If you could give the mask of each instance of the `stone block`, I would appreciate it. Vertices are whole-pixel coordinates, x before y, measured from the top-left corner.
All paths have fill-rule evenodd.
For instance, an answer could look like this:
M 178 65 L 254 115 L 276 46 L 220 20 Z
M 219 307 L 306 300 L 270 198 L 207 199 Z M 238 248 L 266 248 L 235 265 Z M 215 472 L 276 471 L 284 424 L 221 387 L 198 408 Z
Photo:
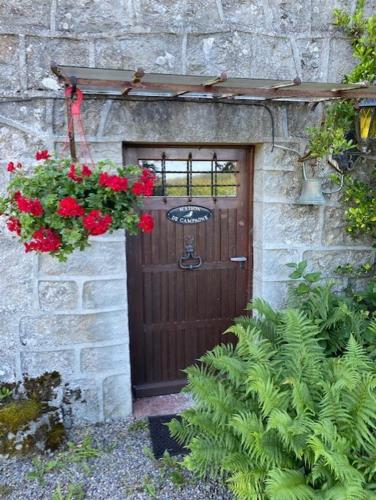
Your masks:
M 311 38 L 313 39 L 300 39 L 296 40 L 296 44 L 299 54 L 299 63 L 301 79 L 304 81 L 316 81 L 321 82 L 326 81 L 327 77 L 327 69 L 324 63 L 327 52 L 324 40 Z
M 333 82 L 341 82 L 344 76 L 351 71 L 353 67 L 357 64 L 357 61 L 352 55 L 353 50 L 350 43 L 350 40 L 345 38 L 333 38 L 330 42 L 329 62 L 328 81 Z
M 307 4 L 306 0 L 275 0 L 267 4 L 267 8 L 271 11 L 267 14 L 268 28 L 275 33 L 283 33 L 287 34 L 294 33 L 305 33 L 310 31 L 311 19 L 311 13 L 310 4 Z
M 135 69 L 140 66 L 146 71 L 152 71 L 162 73 L 182 73 L 181 54 L 181 48 L 182 40 L 181 36 L 173 34 L 167 34 L 157 35 L 144 33 L 146 34 L 134 34 L 116 40 L 100 39 L 95 42 L 96 67 L 127 69 Z
M 64 350 L 58 351 L 50 350 L 52 351 L 34 352 L 21 352 L 21 365 L 22 373 L 31 376 L 37 376 L 42 374 L 47 371 L 57 371 L 62 375 L 71 375 L 74 370 L 74 350 Z
M 97 134 L 98 127 L 100 122 L 100 118 L 105 105 L 105 101 L 86 98 L 85 99 L 81 106 L 81 111 L 82 119 L 84 126 L 86 136 L 93 136 Z M 53 117 L 53 124 L 54 134 L 65 138 L 67 133 L 66 110 L 66 106 L 64 100 L 54 100 Z M 78 133 L 77 139 L 79 142 L 80 136 Z
M 236 77 L 290 79 L 295 75 L 296 71 L 291 46 L 289 40 L 282 38 L 275 38 L 234 31 L 229 33 L 199 34 L 192 34 L 188 36 L 187 51 L 187 73 L 194 74 L 209 74 L 216 75 L 222 70 L 226 70 L 230 76 Z
M 295 172 L 286 172 L 278 170 L 270 170 L 256 171 L 254 177 L 254 200 L 257 201 L 266 201 L 264 202 L 274 201 L 295 202 L 299 196 L 301 191 L 302 177 L 302 169 L 298 167 Z
M 287 245 L 295 247 L 306 245 L 308 246 L 315 245 L 321 240 L 320 213 L 320 207 L 314 206 L 302 206 L 294 204 L 274 203 L 264 203 L 254 202 L 255 210 L 254 218 L 255 224 L 254 229 L 255 243 L 274 248 Z
M 297 159 L 302 149 L 300 145 L 295 143 L 285 143 L 280 146 L 291 148 L 299 152 L 297 153 L 279 148 L 277 143 L 272 151 L 272 144 L 258 144 L 255 148 L 255 170 L 266 170 L 295 171 L 301 167 L 301 166 Z
M 40 281 L 38 285 L 39 304 L 41 309 L 46 311 L 53 310 L 67 310 L 76 308 L 78 301 L 78 287 L 76 283 L 72 281 Z
M 272 13 L 269 5 L 262 2 L 250 2 L 247 0 L 221 0 L 224 18 L 226 24 L 230 24 L 241 27 L 246 27 L 248 29 L 263 31 L 269 31 L 273 23 L 272 18 Z M 278 30 L 278 26 L 274 26 L 274 29 Z
M 40 134 L 40 129 L 36 126 L 31 129 L 29 133 L 7 125 L 2 125 L 0 122 L 0 158 L 6 162 L 13 160 L 28 161 L 33 160 L 35 163 L 34 155 L 36 150 L 45 149 L 45 144 L 43 138 Z
M 50 0 L 7 0 L 0 3 L 0 19 L 3 21 L 0 25 L 0 30 L 3 31 L 19 33 L 50 28 Z
M 280 309 L 286 307 L 288 298 L 288 292 L 289 282 L 265 282 L 264 281 L 262 291 L 263 289 L 262 296 L 274 309 Z
M 16 377 L 16 369 L 15 356 L 8 353 L 0 347 L 0 355 L 1 359 L 0 366 L 0 382 L 14 381 Z
M 20 324 L 20 337 L 21 343 L 29 348 L 43 346 L 49 347 L 60 346 L 116 340 L 116 339 L 123 338 L 126 331 L 127 319 L 125 311 L 115 311 L 93 314 L 67 314 L 59 315 L 29 316 L 23 317 Z
M 26 312 L 33 307 L 33 268 L 34 256 L 29 254 L 25 255 L 23 248 L 19 241 L 12 237 L 8 231 L 4 228 L 4 233 L 0 235 L 1 239 L 0 250 L 0 270 L 1 282 L 0 305 L 0 314 L 22 312 Z
M 83 289 L 83 307 L 87 309 L 91 309 L 111 307 L 127 307 L 126 295 L 127 285 L 126 280 L 94 280 L 96 281 L 85 282 Z
M 218 25 L 220 18 L 216 1 L 214 0 L 177 0 L 173 1 L 169 0 L 142 0 L 141 5 L 140 19 L 144 26 L 153 26 L 153 30 L 181 30 L 186 29 L 191 31 L 213 30 L 213 24 Z
M 132 397 L 129 372 L 124 374 L 116 375 L 108 377 L 103 380 L 103 392 L 104 414 L 106 420 L 124 418 L 132 414 Z
M 89 47 L 87 42 L 75 39 L 59 38 L 46 38 L 30 36 L 26 38 L 26 53 L 27 75 L 27 87 L 30 89 L 37 89 L 46 90 L 41 81 L 47 77 L 51 77 L 51 61 L 56 61 L 60 64 L 83 66 L 89 66 Z
M 129 344 L 120 344 L 120 345 L 86 348 L 82 349 L 81 354 L 81 371 L 91 373 L 99 373 L 114 370 L 129 370 Z
M 112 35 L 113 31 L 122 29 L 132 23 L 133 19 L 133 11 L 131 2 L 124 2 L 121 0 L 82 0 L 78 2 L 73 0 L 65 0 L 57 2 L 56 19 L 56 26 L 59 31 L 74 33 L 90 32 L 99 33 L 104 33 L 108 32 Z
M 316 250 L 308 250 L 304 252 L 303 259 L 308 261 L 311 267 L 314 271 L 318 271 L 322 273 L 323 277 L 337 277 L 335 270 L 338 266 L 349 263 L 358 266 L 364 263 L 373 262 L 374 258 L 374 250 L 346 250 L 342 249 L 340 250 Z
M 346 231 L 345 209 L 344 205 L 339 207 L 325 207 L 324 216 L 323 243 L 327 246 L 338 246 L 345 245 L 349 246 L 366 245 L 372 246 L 372 239 L 366 236 L 353 238 Z
M 47 132 L 47 123 L 50 119 L 46 112 L 46 101 L 42 99 L 34 99 L 29 101 L 26 100 L 16 105 L 12 102 L 0 102 L 0 115 L 11 119 L 17 122 L 22 126 L 26 126 L 35 132 L 36 135 L 41 135 Z M 34 155 L 35 151 L 31 151 L 30 153 L 35 161 Z
M 98 387 L 96 381 L 91 379 L 83 379 L 70 380 L 68 385 L 67 392 L 69 391 L 72 395 L 69 399 L 69 405 L 68 409 L 69 415 L 73 421 L 73 423 L 82 422 L 94 423 L 100 421 L 100 406 L 98 394 Z M 76 393 L 78 397 L 74 396 Z
M 254 250 L 254 273 L 256 278 L 260 280 L 273 281 L 277 281 L 288 280 L 292 270 L 285 264 L 292 262 L 297 262 L 301 260 L 301 252 L 292 248 L 293 249 L 281 249 L 273 250 L 261 249 L 256 247 Z
M 0 90 L 13 90 L 15 93 L 20 90 L 20 71 L 18 62 L 19 54 L 19 40 L 17 36 L 13 35 L 0 35 Z M 0 18 L 1 20 L 1 13 Z
M 313 110 L 310 108 L 308 103 L 296 103 L 287 106 L 287 114 L 288 132 L 291 137 L 302 138 L 306 141 L 307 137 L 307 127 L 319 126 L 322 120 L 323 114 L 323 109 L 321 104 L 317 105 Z M 302 146 L 300 146 L 299 150 L 303 150 Z
M 243 105 L 231 106 L 224 104 L 181 102 L 118 102 L 113 102 L 104 135 L 118 136 L 120 140 L 130 141 L 159 142 L 171 143 L 171 137 L 175 142 L 188 143 L 202 143 L 207 142 L 218 143 L 249 144 L 271 140 L 271 126 L 270 117 L 266 109 L 257 106 Z M 276 134 L 279 136 L 283 134 L 283 124 L 281 116 L 283 111 L 281 106 L 275 106 L 274 112 L 275 118 Z
M 76 147 L 81 163 L 88 162 L 90 165 L 91 161 L 97 162 L 97 161 L 109 159 L 121 166 L 123 162 L 122 153 L 122 144 L 120 140 L 117 142 L 91 142 L 89 145 L 89 152 L 86 145 L 81 141 L 76 141 Z M 61 142 L 57 142 L 55 145 L 55 151 L 59 157 L 63 157 L 69 154 L 65 143 Z
M 93 241 L 92 246 L 84 251 L 75 251 L 66 262 L 62 263 L 47 255 L 43 255 L 39 256 L 39 271 L 41 275 L 61 275 L 80 276 L 84 275 L 91 276 L 110 274 L 122 278 L 125 276 L 125 250 L 124 243 L 120 242 L 99 242 Z

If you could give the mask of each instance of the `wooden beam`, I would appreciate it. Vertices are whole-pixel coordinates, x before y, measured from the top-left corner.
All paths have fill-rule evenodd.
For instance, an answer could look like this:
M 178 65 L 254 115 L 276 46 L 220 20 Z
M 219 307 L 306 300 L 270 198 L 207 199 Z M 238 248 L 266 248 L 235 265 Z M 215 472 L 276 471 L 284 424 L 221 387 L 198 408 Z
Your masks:
M 345 87 L 331 89 L 331 92 L 335 93 L 338 92 L 348 92 L 352 90 L 359 89 L 369 88 L 370 84 L 368 81 L 362 81 L 364 82 L 359 82 L 349 87 L 343 88 Z
M 320 89 L 314 88 L 310 89 L 297 85 L 295 85 L 290 88 L 270 88 L 256 87 L 252 88 L 236 87 L 220 87 L 221 94 L 239 94 L 252 97 L 279 98 L 284 97 L 331 98 L 335 97 L 352 98 L 376 98 L 376 86 L 372 86 L 366 87 L 362 86 L 355 89 L 335 89 L 335 93 L 332 89 Z M 121 89 L 128 88 L 142 88 L 146 90 L 153 90 L 157 91 L 165 90 L 173 93 L 188 92 L 203 93 L 203 86 L 195 84 L 187 85 L 187 84 L 147 82 L 143 82 L 141 86 L 137 83 L 115 80 L 101 80 L 78 78 L 78 86 L 84 86 L 80 89 L 84 92 L 85 85 L 91 85 L 104 88 L 109 87 L 119 88 L 121 94 Z M 215 92 L 219 91 L 216 88 Z

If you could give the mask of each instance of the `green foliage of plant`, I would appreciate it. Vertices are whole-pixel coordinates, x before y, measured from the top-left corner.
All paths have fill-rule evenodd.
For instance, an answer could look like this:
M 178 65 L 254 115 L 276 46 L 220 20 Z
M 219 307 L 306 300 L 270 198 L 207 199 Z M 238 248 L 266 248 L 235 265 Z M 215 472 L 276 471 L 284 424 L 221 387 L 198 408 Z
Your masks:
M 376 303 L 376 287 L 369 285 L 361 291 L 357 291 L 349 287 L 340 294 L 333 291 L 334 281 L 323 282 L 320 272 L 305 273 L 307 262 L 303 261 L 297 264 L 291 263 L 287 265 L 295 270 L 288 276 L 297 282 L 289 290 L 289 305 L 299 309 L 310 319 L 314 322 L 319 329 L 320 340 L 325 352 L 331 355 L 339 355 L 343 353 L 351 335 L 365 348 L 370 355 L 374 357 L 375 351 L 376 339 L 374 335 Z M 368 269 L 369 265 L 364 264 L 364 269 Z
M 63 463 L 60 459 L 49 460 L 47 461 L 39 458 L 35 458 L 32 460 L 33 470 L 27 474 L 27 478 L 31 480 L 37 480 L 40 486 L 45 486 L 45 475 L 48 473 L 63 467 Z
M 9 399 L 13 392 L 10 388 L 6 387 L 0 387 L 0 402 L 5 401 L 3 400 Z
M 147 420 L 139 419 L 137 419 L 130 423 L 127 428 L 128 432 L 133 433 L 140 432 L 147 429 L 148 428 L 148 424 Z
M 348 204 L 345 212 L 346 222 L 346 231 L 354 237 L 366 234 L 376 240 L 376 189 L 375 182 L 376 170 L 373 166 L 370 176 L 367 181 L 361 180 L 355 176 L 346 176 L 345 188 L 343 196 L 343 200 Z
M 349 74 L 344 76 L 343 81 L 347 83 L 357 83 L 361 81 L 368 81 L 373 82 L 376 78 L 376 13 L 367 18 L 364 15 L 364 0 L 358 0 L 354 14 L 350 14 L 342 9 L 334 9 L 334 24 L 341 29 L 349 36 L 354 58 L 358 60 L 357 64 Z M 338 154 L 347 150 L 355 145 L 345 136 L 352 127 L 355 115 L 354 104 L 352 100 L 339 100 L 327 106 L 325 119 L 320 126 L 308 128 L 308 149 L 312 158 L 322 158 L 328 155 Z
M 241 317 L 227 330 L 237 336 L 237 345 L 220 345 L 204 355 L 198 365 L 187 368 L 188 390 L 193 396 L 196 405 L 182 413 L 182 423 L 174 419 L 169 425 L 172 435 L 191 450 L 184 462 L 187 467 L 202 477 L 208 474 L 225 478 L 233 492 L 240 499 L 264 500 L 345 499 L 354 500 L 375 498 L 374 488 L 376 481 L 376 440 L 374 433 L 376 418 L 376 375 L 374 363 L 366 350 L 362 337 L 356 338 L 357 324 L 360 320 L 352 310 L 337 311 L 341 320 L 354 325 L 347 331 L 346 340 L 334 356 L 330 353 L 332 341 L 324 338 L 338 319 L 326 317 L 326 311 L 340 308 L 339 303 L 328 306 L 328 298 L 334 295 L 327 286 L 319 286 L 316 277 L 308 282 L 309 292 L 297 296 L 303 303 L 299 308 L 276 311 L 261 299 L 255 300 L 251 306 L 256 313 L 255 317 Z M 301 275 L 307 274 L 305 266 L 300 265 Z M 373 339 L 376 332 L 376 324 L 372 321 Z
M 365 0 L 358 0 L 354 14 L 351 15 L 342 9 L 334 9 L 334 24 L 343 29 L 350 38 L 354 56 L 359 62 L 348 75 L 343 78 L 346 83 L 354 83 L 366 80 L 372 82 L 376 79 L 376 15 L 374 14 L 367 18 L 363 15 L 365 4 Z
M 45 475 L 53 471 L 64 468 L 71 464 L 80 464 L 86 473 L 90 473 L 90 469 L 89 464 L 90 460 L 100 457 L 102 455 L 103 451 L 94 445 L 92 437 L 87 435 L 79 443 L 68 443 L 68 450 L 57 454 L 53 460 L 47 460 L 39 458 L 32 459 L 33 470 L 28 473 L 28 478 L 38 480 L 39 484 L 44 485 L 45 483 Z
M 85 497 L 85 493 L 82 485 L 78 484 L 70 484 L 68 485 L 66 494 L 64 494 L 61 486 L 59 482 L 52 496 L 52 500 L 83 500 Z

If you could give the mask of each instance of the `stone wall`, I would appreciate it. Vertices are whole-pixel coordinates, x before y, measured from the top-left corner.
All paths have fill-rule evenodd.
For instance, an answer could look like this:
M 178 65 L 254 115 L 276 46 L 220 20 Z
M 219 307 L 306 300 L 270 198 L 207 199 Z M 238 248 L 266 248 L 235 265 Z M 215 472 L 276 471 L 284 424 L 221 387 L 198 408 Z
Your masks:
M 141 65 L 148 72 L 219 74 L 224 69 L 232 76 L 293 79 L 298 74 L 303 80 L 338 81 L 353 64 L 349 42 L 330 23 L 332 9 L 339 5 L 353 10 L 355 0 L 236 1 L 232 0 L 39 0 L 4 0 L 0 5 L 0 189 L 4 189 L 9 177 L 4 168 L 8 160 L 17 159 L 29 166 L 36 149 L 44 148 L 63 150 L 66 137 L 62 91 L 58 89 L 49 69 L 51 59 L 63 64 L 99 67 L 134 68 Z M 94 240 L 91 250 L 76 254 L 63 265 L 49 258 L 26 255 L 1 225 L 0 237 L 0 379 L 20 378 L 23 372 L 35 375 L 47 369 L 58 369 L 73 388 L 81 386 L 85 402 L 74 408 L 76 420 L 99 420 L 127 415 L 131 410 L 124 238 L 122 234 Z M 349 240 L 343 230 L 343 212 L 334 195 L 327 207 L 303 207 L 292 204 L 299 193 L 301 170 L 293 154 L 277 148 L 272 153 L 270 120 L 266 110 L 255 106 L 198 103 L 128 102 L 93 99 L 85 101 L 84 114 L 87 136 L 95 159 L 108 158 L 122 162 L 122 141 L 157 142 L 255 144 L 254 205 L 254 295 L 262 295 L 277 305 L 281 302 L 288 280 L 284 263 L 306 258 L 316 267 L 327 273 L 342 261 L 360 262 L 371 255 L 368 243 Z M 304 128 L 320 120 L 320 106 L 313 113 L 305 104 L 272 104 L 276 124 L 276 144 L 304 150 Z M 375 9 L 375 0 L 368 0 L 367 9 Z

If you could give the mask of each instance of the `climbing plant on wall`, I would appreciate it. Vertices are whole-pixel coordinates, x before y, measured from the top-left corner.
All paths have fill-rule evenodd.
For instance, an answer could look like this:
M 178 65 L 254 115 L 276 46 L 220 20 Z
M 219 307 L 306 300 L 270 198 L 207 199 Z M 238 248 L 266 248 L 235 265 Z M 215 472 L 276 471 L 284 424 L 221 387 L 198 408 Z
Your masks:
M 334 24 L 343 30 L 349 36 L 353 51 L 353 56 L 358 62 L 351 72 L 344 76 L 343 81 L 347 83 L 356 83 L 362 81 L 374 82 L 376 78 L 376 13 L 366 18 L 364 14 L 365 0 L 358 0 L 355 11 L 352 15 L 341 9 L 334 9 Z M 308 140 L 309 157 L 320 158 L 330 155 L 339 154 L 356 146 L 349 133 L 353 127 L 356 113 L 356 102 L 349 100 L 339 100 L 327 106 L 325 119 L 320 127 L 312 127 L 308 129 Z M 366 181 L 357 178 L 358 171 L 353 175 L 346 175 L 343 200 L 347 203 L 346 215 L 347 225 L 346 231 L 355 236 L 366 233 L 376 239 L 376 187 L 373 182 L 376 177 L 376 161 L 371 167 L 371 172 L 366 174 Z

